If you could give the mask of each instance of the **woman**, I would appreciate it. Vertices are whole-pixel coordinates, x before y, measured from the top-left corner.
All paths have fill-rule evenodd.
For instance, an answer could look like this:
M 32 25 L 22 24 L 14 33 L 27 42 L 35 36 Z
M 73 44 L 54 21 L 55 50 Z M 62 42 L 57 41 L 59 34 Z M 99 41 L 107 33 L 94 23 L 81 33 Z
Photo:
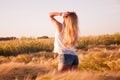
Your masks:
M 50 12 L 49 15 L 50 19 L 55 26 L 56 27 L 56 31 L 54 45 L 54 52 L 57 53 L 58 53 L 58 71 L 59 71 L 62 72 L 60 71 L 70 70 L 77 69 L 78 65 L 79 61 L 78 63 L 78 58 L 77 54 L 75 50 L 75 47 L 77 43 L 78 39 L 78 18 L 75 12 Z M 55 20 L 55 16 L 59 16 L 63 17 L 63 23 L 60 23 L 56 18 Z

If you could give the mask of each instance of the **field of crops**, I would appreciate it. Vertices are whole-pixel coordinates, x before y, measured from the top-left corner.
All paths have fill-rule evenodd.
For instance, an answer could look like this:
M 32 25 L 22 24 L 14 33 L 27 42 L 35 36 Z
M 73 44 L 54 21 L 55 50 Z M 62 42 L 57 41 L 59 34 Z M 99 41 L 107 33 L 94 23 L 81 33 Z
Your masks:
M 91 36 L 81 37 L 79 39 L 76 51 L 77 51 L 79 57 L 79 61 L 80 63 L 77 71 L 70 71 L 62 73 L 57 72 L 57 54 L 52 52 L 54 46 L 53 45 L 54 40 L 53 38 L 45 39 L 25 38 L 18 39 L 5 41 L 0 41 L 0 80 L 120 80 L 120 34 L 118 33 L 110 35 Z

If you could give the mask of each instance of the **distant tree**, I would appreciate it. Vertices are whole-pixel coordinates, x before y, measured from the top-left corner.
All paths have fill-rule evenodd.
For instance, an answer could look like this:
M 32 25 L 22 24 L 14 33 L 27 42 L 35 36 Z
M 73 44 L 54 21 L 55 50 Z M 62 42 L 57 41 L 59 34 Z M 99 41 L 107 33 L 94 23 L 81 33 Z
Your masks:
M 15 37 L 0 37 L 0 41 L 12 40 L 18 39 Z
M 37 37 L 37 39 L 48 39 L 50 37 L 46 36 L 40 36 L 42 37 Z

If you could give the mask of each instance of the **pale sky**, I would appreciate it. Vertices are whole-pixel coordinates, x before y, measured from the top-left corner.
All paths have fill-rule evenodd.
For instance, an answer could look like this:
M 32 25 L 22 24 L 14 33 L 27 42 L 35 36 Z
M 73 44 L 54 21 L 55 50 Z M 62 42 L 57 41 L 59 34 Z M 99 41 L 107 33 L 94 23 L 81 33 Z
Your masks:
M 120 0 L 0 0 L 0 37 L 7 37 L 11 36 L 20 37 L 24 36 L 29 37 L 33 37 L 46 36 L 53 37 L 55 32 L 55 28 L 53 24 L 50 21 L 48 16 L 49 12 L 53 12 L 53 11 L 57 12 L 57 11 L 61 12 L 68 11 L 75 11 L 77 14 L 79 18 L 79 22 L 80 34 L 81 36 L 96 35 L 107 34 L 111 34 L 115 33 L 120 32 Z M 62 19 L 59 17 L 55 17 L 57 18 L 61 21 Z

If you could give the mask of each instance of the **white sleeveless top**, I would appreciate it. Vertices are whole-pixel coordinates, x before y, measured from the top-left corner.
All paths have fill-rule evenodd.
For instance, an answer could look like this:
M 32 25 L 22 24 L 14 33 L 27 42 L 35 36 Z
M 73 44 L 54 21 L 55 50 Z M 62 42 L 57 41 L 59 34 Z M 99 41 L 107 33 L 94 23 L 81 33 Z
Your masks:
M 64 26 L 63 25 L 62 30 L 61 32 L 56 31 L 55 35 L 54 48 L 54 52 L 60 54 L 66 54 L 77 55 L 77 54 L 74 47 L 70 48 L 65 47 L 63 43 L 62 42 L 62 35 L 64 30 Z

